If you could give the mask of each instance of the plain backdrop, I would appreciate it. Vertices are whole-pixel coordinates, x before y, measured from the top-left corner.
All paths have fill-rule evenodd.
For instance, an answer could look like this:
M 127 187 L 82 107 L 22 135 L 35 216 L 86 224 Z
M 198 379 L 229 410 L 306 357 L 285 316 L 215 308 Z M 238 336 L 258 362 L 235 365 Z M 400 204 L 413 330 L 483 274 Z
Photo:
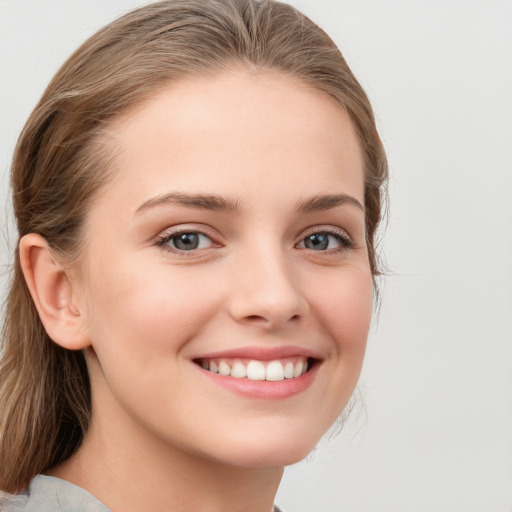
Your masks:
M 391 172 L 391 207 L 384 245 L 390 275 L 382 281 L 382 308 L 373 328 L 360 386 L 362 399 L 342 433 L 324 441 L 307 461 L 288 469 L 277 499 L 287 511 L 298 512 L 512 512 L 512 1 L 504 0 L 297 0 L 291 2 L 322 26 L 335 39 L 372 100 L 389 157 Z M 107 22 L 143 2 L 139 0 L 0 0 L 0 196 L 2 216 L 0 251 L 2 270 L 9 263 L 13 240 L 8 201 L 8 166 L 17 134 L 56 69 L 81 42 Z M 5 271 L 0 284 L 5 291 Z

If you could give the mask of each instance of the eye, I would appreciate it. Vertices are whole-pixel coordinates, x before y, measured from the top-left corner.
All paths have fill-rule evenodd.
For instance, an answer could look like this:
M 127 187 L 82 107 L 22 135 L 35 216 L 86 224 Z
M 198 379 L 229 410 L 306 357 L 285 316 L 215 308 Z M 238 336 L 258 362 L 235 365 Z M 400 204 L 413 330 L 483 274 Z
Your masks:
M 353 245 L 351 240 L 346 234 L 339 232 L 316 232 L 310 234 L 301 240 L 297 246 L 298 248 L 316 251 L 334 251 L 348 249 Z
M 188 231 L 186 232 L 179 232 L 166 235 L 157 242 L 157 245 L 169 250 L 175 250 L 183 252 L 208 248 L 213 246 L 213 242 L 206 234 L 195 231 Z

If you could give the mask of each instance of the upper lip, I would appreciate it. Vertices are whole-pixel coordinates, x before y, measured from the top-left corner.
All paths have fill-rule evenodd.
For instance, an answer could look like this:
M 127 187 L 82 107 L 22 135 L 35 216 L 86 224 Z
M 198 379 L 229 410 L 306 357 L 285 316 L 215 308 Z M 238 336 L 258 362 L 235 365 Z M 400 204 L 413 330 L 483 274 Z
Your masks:
M 305 348 L 288 345 L 277 347 L 244 347 L 236 348 L 214 352 L 210 352 L 198 355 L 192 359 L 234 359 L 238 358 L 245 359 L 250 359 L 264 361 L 268 361 L 282 359 L 289 357 L 302 357 L 318 359 L 322 359 L 322 357 L 318 352 Z

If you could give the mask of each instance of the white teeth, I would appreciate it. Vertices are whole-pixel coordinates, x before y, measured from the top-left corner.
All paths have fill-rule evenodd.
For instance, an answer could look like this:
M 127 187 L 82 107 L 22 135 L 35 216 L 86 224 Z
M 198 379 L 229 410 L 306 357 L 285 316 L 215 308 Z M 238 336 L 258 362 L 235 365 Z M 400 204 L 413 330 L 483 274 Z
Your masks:
M 231 370 L 231 376 L 235 378 L 244 378 L 247 376 L 247 372 L 245 367 L 243 363 L 236 361 L 233 366 Z
M 280 361 L 272 361 L 267 365 L 266 372 L 266 381 L 280 381 L 284 379 L 284 370 L 282 365 Z
M 223 361 L 220 361 L 219 366 L 219 374 L 220 374 L 224 376 L 229 376 L 231 373 L 231 369 L 227 363 Z
M 238 379 L 246 378 L 255 381 L 267 381 L 274 382 L 286 379 L 298 378 L 306 373 L 308 369 L 307 359 L 296 357 L 295 362 L 289 361 L 282 362 L 278 360 L 268 362 L 264 362 L 256 360 L 250 360 L 247 364 L 240 360 L 204 360 L 199 363 L 202 368 L 213 373 L 218 373 L 223 376 L 231 376 Z
M 249 362 L 247 366 L 247 378 L 250 380 L 265 380 L 266 373 L 264 364 L 259 361 L 254 360 Z
M 302 375 L 303 367 L 304 366 L 302 361 L 299 361 L 295 366 L 294 368 L 293 377 L 296 378 Z

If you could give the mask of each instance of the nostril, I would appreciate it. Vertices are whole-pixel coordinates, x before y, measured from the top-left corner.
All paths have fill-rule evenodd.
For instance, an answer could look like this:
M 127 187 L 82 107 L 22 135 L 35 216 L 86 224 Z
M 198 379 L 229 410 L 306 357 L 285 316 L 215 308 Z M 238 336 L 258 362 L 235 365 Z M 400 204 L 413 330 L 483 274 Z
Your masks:
M 250 315 L 246 318 L 249 320 L 254 321 L 259 321 L 264 320 L 266 319 L 262 316 L 256 315 Z
M 266 322 L 270 322 L 273 320 L 270 318 L 266 318 L 265 316 L 261 315 L 249 315 L 245 317 L 247 321 L 252 322 L 263 322 L 268 323 Z M 289 320 L 287 321 L 297 321 L 300 319 L 300 315 L 296 314 L 287 319 Z

